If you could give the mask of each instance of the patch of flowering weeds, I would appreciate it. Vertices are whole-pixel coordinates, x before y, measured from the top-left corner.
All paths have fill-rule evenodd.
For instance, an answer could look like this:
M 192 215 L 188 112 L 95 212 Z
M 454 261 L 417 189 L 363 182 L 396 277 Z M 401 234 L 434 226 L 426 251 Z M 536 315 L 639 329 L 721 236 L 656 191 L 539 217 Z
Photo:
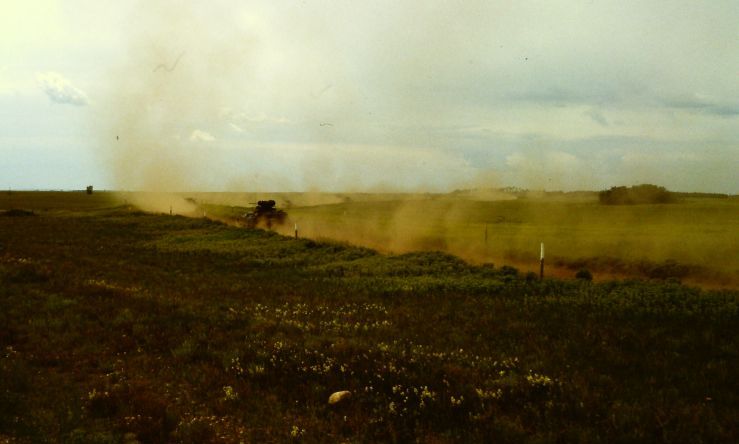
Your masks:
M 243 314 L 249 315 L 255 322 L 271 322 L 280 326 L 293 327 L 305 333 L 318 334 L 330 333 L 335 334 L 351 334 L 373 332 L 391 327 L 392 323 L 388 318 L 388 310 L 383 305 L 375 303 L 348 303 L 334 307 L 325 304 L 311 305 L 304 303 L 291 304 L 287 303 L 277 306 L 271 306 L 257 303 L 242 310 Z
M 391 325 L 385 318 L 388 310 L 381 304 L 351 303 L 335 306 L 302 304 L 285 304 L 274 307 L 258 304 L 243 309 L 257 322 L 265 322 L 299 329 L 303 335 L 249 336 L 227 366 L 227 372 L 237 381 L 241 380 L 279 392 L 287 398 L 320 405 L 331 392 L 338 390 L 351 390 L 354 394 L 351 401 L 370 425 L 388 427 L 410 433 L 419 425 L 426 428 L 463 428 L 483 421 L 495 412 L 521 408 L 522 403 L 533 403 L 538 409 L 550 405 L 560 392 L 561 384 L 555 378 L 523 367 L 517 357 L 485 356 L 463 349 L 445 350 L 407 340 L 387 342 L 367 340 L 363 332 L 373 332 Z M 337 342 L 317 339 L 328 333 L 345 335 Z

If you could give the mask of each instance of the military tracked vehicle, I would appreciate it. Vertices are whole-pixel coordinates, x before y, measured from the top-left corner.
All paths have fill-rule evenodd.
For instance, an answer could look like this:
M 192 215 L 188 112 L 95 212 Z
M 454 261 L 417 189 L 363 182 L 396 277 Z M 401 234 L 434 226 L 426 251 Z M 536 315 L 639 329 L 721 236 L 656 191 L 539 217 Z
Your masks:
M 262 200 L 258 201 L 254 210 L 245 214 L 241 218 L 242 224 L 248 228 L 264 227 L 271 228 L 275 225 L 280 225 L 284 224 L 287 218 L 287 214 L 285 211 L 275 208 L 276 204 L 275 200 Z

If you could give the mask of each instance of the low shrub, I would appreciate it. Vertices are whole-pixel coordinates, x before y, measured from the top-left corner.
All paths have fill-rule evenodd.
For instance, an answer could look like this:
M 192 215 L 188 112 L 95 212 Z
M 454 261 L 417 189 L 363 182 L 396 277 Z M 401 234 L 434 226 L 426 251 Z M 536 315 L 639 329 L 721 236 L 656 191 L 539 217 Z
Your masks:
M 599 196 L 600 204 L 613 205 L 653 204 L 661 204 L 672 203 L 677 201 L 673 193 L 667 191 L 664 187 L 648 184 L 644 184 L 630 187 L 620 186 L 613 187 L 608 190 L 600 191 Z
M 583 268 L 576 272 L 575 277 L 577 279 L 585 281 L 592 281 L 593 277 L 590 271 L 586 269 Z

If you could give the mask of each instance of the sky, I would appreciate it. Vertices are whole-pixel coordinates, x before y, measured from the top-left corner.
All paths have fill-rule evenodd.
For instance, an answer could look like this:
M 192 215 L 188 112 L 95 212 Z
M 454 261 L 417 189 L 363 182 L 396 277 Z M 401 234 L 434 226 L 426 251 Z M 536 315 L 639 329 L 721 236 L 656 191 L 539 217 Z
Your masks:
M 450 191 L 463 188 L 512 187 L 553 190 L 601 190 L 612 186 L 652 183 L 678 191 L 739 193 L 739 4 L 735 0 L 687 1 L 678 0 L 462 1 L 184 1 L 0 0 L 0 187 L 10 189 L 113 189 L 167 191 Z

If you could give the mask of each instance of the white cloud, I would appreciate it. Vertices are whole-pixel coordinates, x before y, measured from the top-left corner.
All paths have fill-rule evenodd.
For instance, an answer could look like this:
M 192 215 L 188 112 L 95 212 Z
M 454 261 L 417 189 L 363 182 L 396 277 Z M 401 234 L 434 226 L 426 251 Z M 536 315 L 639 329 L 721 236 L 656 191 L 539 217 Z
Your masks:
M 232 127 L 239 127 L 251 125 L 278 124 L 287 124 L 292 123 L 291 120 L 283 116 L 278 117 L 269 115 L 263 111 L 252 113 L 244 111 L 235 111 L 227 108 L 221 110 L 220 115 L 229 122 Z
M 60 74 L 55 72 L 37 73 L 37 82 L 42 91 L 46 93 L 51 101 L 61 104 L 69 104 L 79 106 L 83 106 L 88 104 L 89 100 L 86 94 L 75 86 L 68 80 Z
M 231 122 L 230 121 L 229 125 L 233 130 L 239 133 L 243 132 L 245 130 L 239 126 Z
M 211 142 L 217 139 L 209 133 L 201 130 L 194 129 L 189 137 L 190 141 L 203 142 Z

